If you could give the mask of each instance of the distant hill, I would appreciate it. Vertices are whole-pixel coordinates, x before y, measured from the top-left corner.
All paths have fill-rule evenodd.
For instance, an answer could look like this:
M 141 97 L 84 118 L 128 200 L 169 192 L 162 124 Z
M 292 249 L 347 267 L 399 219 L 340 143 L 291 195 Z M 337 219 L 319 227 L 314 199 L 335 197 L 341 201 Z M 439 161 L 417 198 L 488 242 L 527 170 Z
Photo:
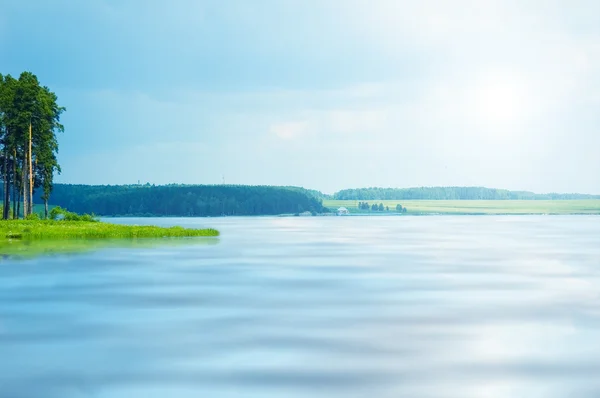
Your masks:
M 298 188 L 263 186 L 221 185 L 167 185 L 163 186 L 143 185 L 85 185 L 55 184 L 50 202 L 78 213 L 93 213 L 106 216 L 210 216 L 233 215 L 273 215 L 289 213 L 316 212 L 323 211 L 322 203 L 308 191 Z M 40 197 L 34 194 L 34 202 L 40 202 Z
M 498 189 L 479 187 L 419 187 L 417 188 L 369 188 L 347 189 L 337 192 L 333 195 L 333 199 L 338 200 L 565 200 L 588 199 L 600 199 L 600 195 L 576 194 L 563 194 L 555 193 L 541 194 L 525 191 L 513 191 Z

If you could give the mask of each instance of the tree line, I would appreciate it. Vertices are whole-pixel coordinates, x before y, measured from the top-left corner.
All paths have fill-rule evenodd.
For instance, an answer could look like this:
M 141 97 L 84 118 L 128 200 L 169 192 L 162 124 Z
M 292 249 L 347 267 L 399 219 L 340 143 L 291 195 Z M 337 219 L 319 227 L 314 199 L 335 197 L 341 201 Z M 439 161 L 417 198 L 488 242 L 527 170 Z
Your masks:
M 306 212 L 317 213 L 327 212 L 320 198 L 327 197 L 317 191 L 296 187 L 225 185 L 182 185 L 174 184 L 162 186 L 147 185 L 86 185 L 54 184 L 50 203 L 80 213 L 92 213 L 105 216 L 197 216 L 294 214 Z M 378 200 L 435 199 L 488 199 L 579 199 L 600 198 L 600 196 L 572 194 L 555 194 L 541 195 L 484 188 L 454 187 L 444 188 L 419 188 L 405 189 L 371 188 L 340 191 L 334 195 L 338 200 L 356 200 L 352 197 L 372 197 L 376 199 L 359 199 L 358 209 L 380 212 L 393 211 Z M 43 189 L 35 191 L 34 198 L 35 203 L 48 202 L 49 192 Z M 9 187 L 9 192 L 20 198 L 22 193 L 20 183 L 23 179 L 13 178 L 8 181 L 17 183 L 17 188 Z M 406 208 L 401 205 L 397 205 L 394 211 L 405 214 Z M 21 173 L 22 160 L 17 157 L 16 170 Z M 36 187 L 40 186 L 40 178 L 36 176 Z M 12 211 L 18 211 L 19 201 Z M 4 190 L 0 182 L 0 193 Z M 12 168 L 10 172 L 8 178 L 12 177 Z
M 572 194 L 560 194 L 556 193 L 542 194 L 536 194 L 532 192 L 522 191 L 513 191 L 480 187 L 421 187 L 419 188 L 372 188 L 350 189 L 341 190 L 333 195 L 333 199 L 338 200 L 452 200 L 563 200 L 586 199 L 600 199 L 600 195 Z
M 359 202 L 357 207 L 361 210 L 379 211 L 380 212 L 386 211 L 389 212 L 390 210 L 389 206 L 384 206 L 383 202 L 378 204 L 374 203 L 370 206 L 368 202 Z M 395 211 L 401 213 L 406 213 L 407 209 L 398 203 L 395 208 Z
M 52 196 L 52 203 L 77 213 L 93 213 L 104 216 L 227 216 L 292 214 L 305 212 L 320 213 L 324 211 L 322 203 L 309 192 L 300 188 L 265 186 L 223 185 L 166 185 L 162 186 L 146 185 L 93 186 L 87 185 L 55 184 Z
M 23 72 L 17 80 L 10 75 L 0 75 L 0 173 L 2 177 L 2 219 L 18 218 L 21 213 L 24 218 L 33 213 L 33 195 L 36 190 L 41 189 L 40 200 L 44 202 L 46 217 L 48 213 L 48 203 L 53 184 L 54 172 L 60 172 L 60 167 L 57 160 L 58 144 L 56 133 L 65 130 L 60 123 L 60 116 L 66 109 L 57 105 L 57 95 L 46 86 L 42 86 L 35 75 L 30 72 Z

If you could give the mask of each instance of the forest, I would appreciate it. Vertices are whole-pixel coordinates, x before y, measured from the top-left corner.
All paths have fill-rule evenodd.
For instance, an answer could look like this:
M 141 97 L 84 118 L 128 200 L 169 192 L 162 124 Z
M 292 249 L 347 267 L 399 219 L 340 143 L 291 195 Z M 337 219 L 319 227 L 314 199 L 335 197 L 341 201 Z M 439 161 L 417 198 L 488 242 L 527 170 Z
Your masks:
M 33 213 L 33 194 L 35 190 L 40 191 L 39 200 L 45 204 L 46 216 L 48 211 L 48 203 L 53 184 L 54 173 L 62 171 L 57 161 L 58 145 L 56 133 L 64 131 L 60 121 L 60 116 L 66 109 L 57 105 L 57 96 L 47 86 L 42 86 L 35 75 L 29 72 L 23 72 L 18 79 L 0 74 L 0 172 L 3 187 L 10 187 L 3 190 L 0 200 L 2 204 L 2 219 L 16 218 L 21 215 L 25 218 Z
M 455 200 L 564 200 L 587 199 L 600 199 L 600 195 L 572 194 L 559 194 L 555 193 L 543 194 L 536 194 L 532 192 L 522 191 L 513 191 L 498 189 L 479 187 L 421 187 L 417 188 L 370 188 L 348 189 L 342 190 L 334 194 L 332 199 L 339 200 Z
M 167 185 L 161 186 L 147 185 L 85 185 L 55 184 L 52 195 L 52 204 L 60 206 L 77 213 L 92 213 L 105 216 L 223 216 L 296 214 L 304 212 L 319 213 L 324 211 L 321 201 L 316 198 L 308 191 L 300 188 L 264 186 L 222 185 Z M 34 196 L 34 200 L 41 199 L 42 192 Z
M 494 201 L 499 200 L 553 200 L 600 199 L 599 195 L 569 194 L 539 194 L 486 188 L 470 187 L 410 188 L 404 189 L 372 188 L 344 190 L 329 196 L 318 191 L 290 186 L 205 185 L 187 185 L 175 184 L 158 186 L 154 185 L 88 185 L 54 184 L 50 204 L 62 207 L 77 213 L 92 213 L 103 216 L 225 216 L 296 214 L 305 212 L 318 213 L 328 212 L 346 204 L 334 201 L 356 200 L 360 210 L 406 212 L 405 208 L 389 202 L 382 203 L 378 201 L 411 200 L 435 201 L 464 200 Z M 37 189 L 32 197 L 35 204 L 43 203 L 46 198 L 44 189 Z M 327 206 L 331 205 L 331 209 L 324 208 L 323 203 Z M 0 182 L 0 194 L 4 191 Z

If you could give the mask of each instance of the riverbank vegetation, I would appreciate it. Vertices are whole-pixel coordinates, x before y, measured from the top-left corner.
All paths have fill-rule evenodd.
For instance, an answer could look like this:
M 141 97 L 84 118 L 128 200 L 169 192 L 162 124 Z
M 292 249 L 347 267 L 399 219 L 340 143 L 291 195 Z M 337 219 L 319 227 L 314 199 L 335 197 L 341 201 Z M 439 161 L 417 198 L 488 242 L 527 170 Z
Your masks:
M 219 235 L 219 231 L 212 229 L 191 229 L 180 227 L 169 227 L 122 225 L 101 222 L 52 220 L 2 220 L 0 224 L 0 241 L 9 239 L 30 240 L 50 240 L 83 239 L 157 238 L 176 237 L 214 237 Z
M 218 231 L 211 229 L 188 229 L 180 227 L 171 227 L 167 228 L 154 226 L 120 225 L 100 222 L 93 214 L 79 214 L 65 210 L 57 206 L 50 211 L 48 219 L 41 220 L 37 214 L 33 213 L 24 220 L 0 220 L 0 239 L 38 240 L 93 239 L 145 238 L 186 237 L 196 237 L 201 236 L 206 237 L 219 235 Z

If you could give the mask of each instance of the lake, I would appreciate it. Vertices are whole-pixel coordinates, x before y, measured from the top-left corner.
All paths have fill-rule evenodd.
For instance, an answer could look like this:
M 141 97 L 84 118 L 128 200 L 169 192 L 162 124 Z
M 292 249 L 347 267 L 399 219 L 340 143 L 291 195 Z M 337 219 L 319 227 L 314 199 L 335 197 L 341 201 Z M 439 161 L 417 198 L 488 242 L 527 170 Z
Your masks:
M 179 244 L 98 247 L 90 251 L 22 259 L 0 259 L 0 398 L 265 397 L 395 397 L 600 397 L 600 216 L 409 216 L 405 217 L 313 217 L 116 219 L 112 222 L 218 228 L 222 236 L 212 240 L 189 240 Z

